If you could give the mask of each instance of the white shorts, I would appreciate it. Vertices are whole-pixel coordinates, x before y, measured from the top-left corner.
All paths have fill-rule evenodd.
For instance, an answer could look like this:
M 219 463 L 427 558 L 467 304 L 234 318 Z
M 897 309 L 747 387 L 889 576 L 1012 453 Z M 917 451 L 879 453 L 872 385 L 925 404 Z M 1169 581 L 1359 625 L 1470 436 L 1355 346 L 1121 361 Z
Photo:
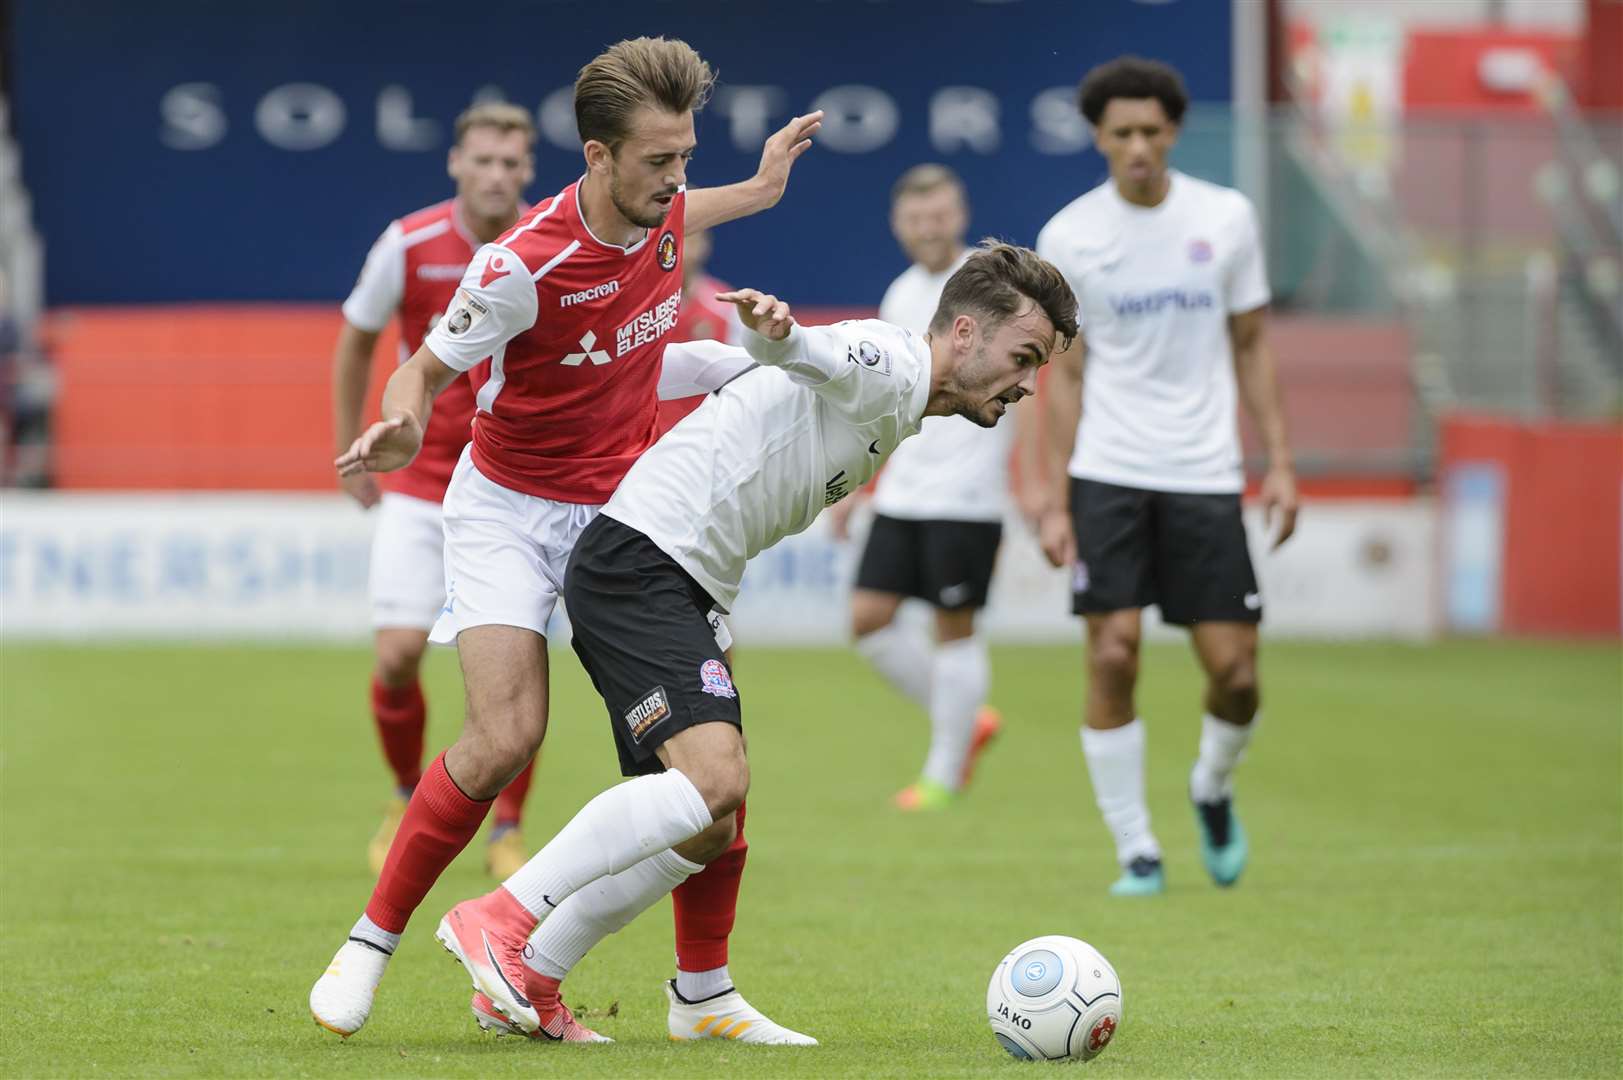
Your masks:
M 369 590 L 372 628 L 406 628 L 427 631 L 434 625 L 444 603 L 445 587 L 441 508 L 440 503 L 386 491 L 378 508 L 369 566 Z
M 464 449 L 444 501 L 444 576 L 447 596 L 429 637 L 436 644 L 453 644 L 461 630 L 483 625 L 511 625 L 544 634 L 562 590 L 568 560 L 579 535 L 598 514 L 602 506 L 558 502 L 514 491 L 485 478 L 472 463 L 470 447 Z

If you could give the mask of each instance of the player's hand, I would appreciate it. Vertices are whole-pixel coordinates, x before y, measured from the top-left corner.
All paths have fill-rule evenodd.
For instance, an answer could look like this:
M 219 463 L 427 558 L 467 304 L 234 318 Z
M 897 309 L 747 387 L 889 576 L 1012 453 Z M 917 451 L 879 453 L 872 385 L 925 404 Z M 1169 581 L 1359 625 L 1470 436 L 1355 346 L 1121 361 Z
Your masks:
M 744 325 L 770 340 L 781 341 L 787 338 L 794 324 L 788 304 L 769 294 L 747 288 L 716 294 L 715 299 L 719 302 L 734 304 Z
M 334 460 L 341 477 L 348 477 L 368 472 L 393 471 L 406 465 L 414 458 L 422 443 L 423 431 L 415 417 L 408 413 L 399 417 L 374 423 L 352 444 L 349 450 Z
M 376 480 L 369 473 L 360 473 L 340 476 L 340 487 L 364 509 L 369 509 L 378 504 L 381 498 L 381 490 Z
M 1275 538 L 1269 550 L 1276 550 L 1292 536 L 1295 530 L 1299 508 L 1299 498 L 1294 473 L 1289 467 L 1279 466 L 1270 469 L 1264 479 L 1261 489 L 1264 526 Z M 1277 532 L 1274 527 L 1276 513 L 1279 521 Z
M 1051 508 L 1044 512 L 1039 522 L 1038 535 L 1040 547 L 1051 565 L 1057 568 L 1070 566 L 1076 559 L 1076 541 L 1073 526 L 1068 511 L 1060 508 Z
M 786 188 L 790 170 L 795 161 L 812 146 L 812 137 L 820 128 L 824 113 L 820 110 L 803 116 L 797 116 L 767 140 L 764 145 L 759 168 L 755 179 L 766 191 L 769 199 L 767 206 L 775 205 L 781 198 Z
M 849 526 L 853 514 L 864 498 L 859 489 L 834 505 L 829 511 L 830 524 L 834 538 L 838 541 L 844 542 L 850 539 Z

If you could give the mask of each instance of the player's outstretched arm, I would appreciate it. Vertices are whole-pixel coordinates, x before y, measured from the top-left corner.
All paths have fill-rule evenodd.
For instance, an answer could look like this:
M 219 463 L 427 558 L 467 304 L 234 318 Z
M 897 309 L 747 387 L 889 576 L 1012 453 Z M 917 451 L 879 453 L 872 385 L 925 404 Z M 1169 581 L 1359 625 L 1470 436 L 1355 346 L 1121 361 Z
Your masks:
M 1265 525 L 1274 535 L 1273 548 L 1279 547 L 1294 533 L 1299 507 L 1299 499 L 1274 359 L 1265 335 L 1266 307 L 1229 316 L 1229 331 L 1237 381 L 1245 407 L 1260 432 L 1270 463 L 1260 491 Z
M 385 388 L 381 409 L 383 419 L 373 424 L 352 443 L 349 449 L 334 459 L 341 478 L 366 472 L 394 471 L 410 463 L 419 450 L 431 412 L 433 398 L 459 373 L 444 364 L 425 346 L 392 374 Z
M 719 187 L 688 190 L 684 228 L 690 232 L 696 232 L 770 208 L 780 200 L 785 191 L 792 166 L 812 144 L 812 137 L 819 130 L 824 113 L 818 112 L 796 117 L 765 142 L 759 169 L 753 178 L 737 183 Z

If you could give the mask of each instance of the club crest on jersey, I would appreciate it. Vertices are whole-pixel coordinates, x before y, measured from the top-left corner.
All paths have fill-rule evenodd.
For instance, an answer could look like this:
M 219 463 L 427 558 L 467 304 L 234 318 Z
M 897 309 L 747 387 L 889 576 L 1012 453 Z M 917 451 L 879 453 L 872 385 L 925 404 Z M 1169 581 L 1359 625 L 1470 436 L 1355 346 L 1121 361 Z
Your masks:
M 859 364 L 864 369 L 889 376 L 892 371 L 892 364 L 889 352 L 869 340 L 863 340 L 854 346 L 848 346 L 848 361 Z
M 660 236 L 656 246 L 656 255 L 658 263 L 662 270 L 669 271 L 673 270 L 677 262 L 677 245 L 673 231 L 667 230 Z
M 727 668 L 720 660 L 711 659 L 704 661 L 700 668 L 701 689 L 704 693 L 723 698 L 737 698 L 737 693 Z
M 488 308 L 482 303 L 460 288 L 455 295 L 452 304 L 444 317 L 443 324 L 448 335 L 459 336 L 465 333 L 488 314 Z
M 1189 258 L 1192 263 L 1201 264 L 1209 262 L 1213 256 L 1213 250 L 1211 244 L 1203 239 L 1197 239 L 1190 242 L 1188 249 Z
M 640 743 L 648 731 L 671 714 L 666 694 L 662 686 L 657 686 L 624 714 L 633 743 Z

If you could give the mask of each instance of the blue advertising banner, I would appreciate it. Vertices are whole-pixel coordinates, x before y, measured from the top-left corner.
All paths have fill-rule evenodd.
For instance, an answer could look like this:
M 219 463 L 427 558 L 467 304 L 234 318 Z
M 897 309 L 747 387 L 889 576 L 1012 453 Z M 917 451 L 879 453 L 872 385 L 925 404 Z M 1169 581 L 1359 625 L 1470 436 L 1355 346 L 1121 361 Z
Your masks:
M 37 224 L 47 240 L 48 303 L 340 299 L 347 291 L 371 242 L 391 218 L 449 195 L 444 165 L 452 118 L 477 97 L 500 97 L 535 108 L 541 132 L 531 199 L 549 196 L 581 171 L 570 89 L 578 68 L 609 42 L 642 34 L 678 35 L 693 44 L 721 74 L 717 93 L 699 121 L 699 149 L 688 176 L 693 187 L 730 182 L 753 173 L 763 139 L 794 114 L 823 107 L 830 117 L 779 208 L 718 231 L 713 269 L 719 276 L 779 291 L 800 303 L 871 305 L 905 262 L 887 233 L 888 189 L 900 171 L 923 161 L 942 161 L 962 173 L 972 196 L 975 230 L 1029 243 L 1048 216 L 1105 175 L 1073 102 L 1079 76 L 1098 62 L 1129 51 L 1166 60 L 1181 69 L 1196 102 L 1226 103 L 1231 95 L 1230 4 L 1221 0 L 815 0 L 805 2 L 494 0 L 475 6 L 416 0 L 280 0 L 273 4 L 175 0 L 21 0 L 13 6 L 12 102 Z M 1194 171 L 1226 180 L 1226 148 Z

